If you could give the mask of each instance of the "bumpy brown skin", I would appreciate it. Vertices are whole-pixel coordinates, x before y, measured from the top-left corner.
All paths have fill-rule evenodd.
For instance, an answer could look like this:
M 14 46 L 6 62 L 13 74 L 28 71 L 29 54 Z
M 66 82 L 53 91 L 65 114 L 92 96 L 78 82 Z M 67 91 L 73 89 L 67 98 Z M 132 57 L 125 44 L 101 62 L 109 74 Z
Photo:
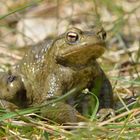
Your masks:
M 105 36 L 105 33 L 103 29 L 94 30 L 89 32 L 80 30 L 76 28 L 71 28 L 65 33 L 55 39 L 56 40 L 46 42 L 45 41 L 29 49 L 25 56 L 13 71 L 8 75 L 17 77 L 13 80 L 7 80 L 7 85 L 2 85 L 0 88 L 6 89 L 6 93 L 2 89 L 0 97 L 0 98 L 7 101 L 11 102 L 18 106 L 19 108 L 23 107 L 34 106 L 39 105 L 53 98 L 59 97 L 77 86 L 81 86 L 81 89 L 87 88 L 91 89 L 98 88 L 98 95 L 100 103 L 100 108 L 112 108 L 113 104 L 112 93 L 112 88 L 110 83 L 96 61 L 96 59 L 104 53 L 105 49 L 105 44 L 104 40 Z M 81 92 L 80 91 L 65 101 L 56 103 L 55 105 L 49 105 L 43 109 L 43 115 L 62 123 L 67 122 L 73 122 L 82 121 L 76 116 L 80 113 L 72 107 L 73 103 Z M 7 90 L 7 86 L 10 82 L 10 89 Z M 4 76 L 6 80 L 7 76 Z

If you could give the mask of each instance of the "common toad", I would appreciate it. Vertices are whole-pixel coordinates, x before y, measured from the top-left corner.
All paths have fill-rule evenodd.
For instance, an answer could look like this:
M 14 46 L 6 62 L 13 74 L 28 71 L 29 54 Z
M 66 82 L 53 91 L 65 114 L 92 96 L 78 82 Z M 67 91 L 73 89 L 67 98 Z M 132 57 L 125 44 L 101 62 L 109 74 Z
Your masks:
M 105 43 L 106 33 L 102 28 L 98 29 L 93 29 L 93 31 L 83 31 L 75 27 L 69 29 L 63 34 L 57 37 L 56 39 L 42 42 L 30 48 L 27 52 L 24 57 L 16 67 L 15 69 L 12 69 L 10 73 L 1 73 L 1 82 L 0 86 L 1 92 L 0 98 L 11 103 L 12 103 L 20 108 L 26 108 L 26 107 L 39 105 L 52 99 L 59 97 L 64 94 L 70 90 L 79 86 L 83 89 L 87 88 L 91 90 L 92 89 L 98 89 L 98 96 L 100 104 L 100 108 L 107 108 L 109 109 L 113 107 L 113 97 L 111 84 L 100 67 L 96 60 L 98 58 L 104 53 L 106 47 Z M 81 102 L 80 110 L 78 107 L 77 109 L 73 107 L 77 99 L 81 93 L 80 91 L 70 97 L 65 101 L 46 106 L 43 110 L 47 110 L 43 114 L 44 116 L 62 123 L 67 122 L 74 122 L 81 121 L 78 116 L 81 112 L 82 104 Z M 84 102 L 84 98 L 82 101 Z

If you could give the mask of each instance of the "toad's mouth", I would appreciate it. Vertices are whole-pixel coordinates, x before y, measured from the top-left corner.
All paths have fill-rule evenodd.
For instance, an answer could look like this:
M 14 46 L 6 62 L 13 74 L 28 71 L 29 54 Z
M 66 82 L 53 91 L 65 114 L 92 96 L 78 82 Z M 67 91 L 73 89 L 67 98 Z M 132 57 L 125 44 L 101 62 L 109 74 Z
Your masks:
M 98 44 L 98 42 L 93 44 L 88 43 L 90 44 L 83 43 L 77 46 L 71 46 L 68 48 L 64 49 L 64 50 L 59 52 L 59 53 L 56 57 L 57 62 L 60 63 L 65 63 L 80 64 L 84 64 L 88 63 L 88 62 L 91 58 L 94 59 L 98 58 L 99 57 L 104 53 L 105 49 L 106 49 L 105 44 L 104 42 L 99 42 Z

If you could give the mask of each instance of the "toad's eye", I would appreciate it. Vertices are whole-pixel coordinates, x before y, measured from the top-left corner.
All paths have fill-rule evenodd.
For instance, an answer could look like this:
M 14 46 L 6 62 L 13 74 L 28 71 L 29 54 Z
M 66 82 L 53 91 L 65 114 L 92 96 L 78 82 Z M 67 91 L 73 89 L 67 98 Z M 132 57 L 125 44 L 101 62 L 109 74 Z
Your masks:
M 75 32 L 68 32 L 66 36 L 66 38 L 68 42 L 73 44 L 74 43 L 78 41 L 79 37 L 79 35 Z
M 103 41 L 104 40 L 105 40 L 107 35 L 106 34 L 105 30 L 102 34 Z
M 98 32 L 99 37 L 103 40 L 107 39 L 106 38 L 106 32 L 105 31 L 102 31 Z

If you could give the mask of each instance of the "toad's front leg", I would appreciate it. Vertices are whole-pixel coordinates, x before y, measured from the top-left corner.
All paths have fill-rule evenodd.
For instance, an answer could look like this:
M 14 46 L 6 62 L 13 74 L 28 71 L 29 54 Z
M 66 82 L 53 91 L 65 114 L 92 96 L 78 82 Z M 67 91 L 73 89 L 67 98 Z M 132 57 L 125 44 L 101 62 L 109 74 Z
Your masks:
M 115 114 L 113 108 L 113 94 L 112 87 L 110 82 L 103 71 L 101 69 L 101 71 L 100 75 L 96 78 L 95 78 L 94 82 L 94 86 L 93 91 L 97 96 L 99 100 L 100 106 L 99 104 L 99 109 L 98 116 L 102 118 L 102 119 L 109 115 L 114 116 Z
M 46 86 L 46 97 L 48 97 L 44 100 L 42 102 L 43 107 L 41 108 L 40 112 L 43 117 L 48 118 L 56 122 L 61 123 L 59 124 L 65 123 L 72 122 L 70 123 L 78 122 L 82 122 L 86 120 L 75 108 L 75 107 L 70 104 L 67 103 L 67 100 L 74 95 L 78 93 L 77 92 L 81 90 L 82 86 L 80 85 L 76 87 L 70 88 L 68 92 L 68 90 L 66 84 L 61 84 L 65 81 L 62 79 L 61 80 L 63 81 L 56 81 L 55 85 L 54 82 L 54 76 L 53 78 L 53 82 L 52 84 L 47 83 Z M 56 78 L 56 80 L 58 79 L 60 78 Z M 51 81 L 50 79 L 49 81 Z

